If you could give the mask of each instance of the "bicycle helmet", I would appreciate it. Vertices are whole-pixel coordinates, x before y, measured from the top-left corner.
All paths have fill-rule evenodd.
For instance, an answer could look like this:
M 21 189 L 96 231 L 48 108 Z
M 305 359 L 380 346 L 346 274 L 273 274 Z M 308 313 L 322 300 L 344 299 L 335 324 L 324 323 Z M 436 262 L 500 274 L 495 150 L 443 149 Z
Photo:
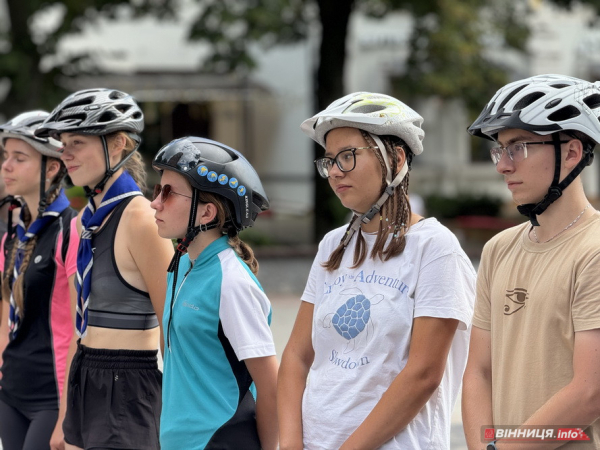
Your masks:
M 581 161 L 564 180 L 560 181 L 560 159 L 561 153 L 559 132 L 569 133 L 575 131 L 583 133 L 596 143 L 600 143 L 600 82 L 592 83 L 574 77 L 552 74 L 534 76 L 508 84 L 499 90 L 485 107 L 477 119 L 468 129 L 469 134 L 495 141 L 500 131 L 508 129 L 520 129 L 541 135 L 552 135 L 555 151 L 555 170 L 553 180 L 544 199 L 537 203 L 518 206 L 519 211 L 530 219 L 532 225 L 539 225 L 536 216 L 543 213 L 549 205 L 561 196 L 564 189 L 580 174 L 584 167 L 592 163 L 594 144 L 584 142 L 584 153 Z
M 6 123 L 0 126 L 0 148 L 3 150 L 7 140 L 12 138 L 22 140 L 28 144 L 42 155 L 40 175 L 40 197 L 38 209 L 40 215 L 44 212 L 47 205 L 47 198 L 48 194 L 56 189 L 66 174 L 63 164 L 61 162 L 61 169 L 54 181 L 46 192 L 45 187 L 47 157 L 52 157 L 60 160 L 61 155 L 60 151 L 62 144 L 58 141 L 50 137 L 40 137 L 35 135 L 35 132 L 42 123 L 49 117 L 49 113 L 39 110 L 21 113 Z
M 138 148 L 141 142 L 140 134 L 144 127 L 144 116 L 139 106 L 130 94 L 113 89 L 98 88 L 79 91 L 70 95 L 54 109 L 50 115 L 36 131 L 36 135 L 42 137 L 51 136 L 58 140 L 60 134 L 66 132 L 99 136 L 103 144 L 106 166 L 106 171 L 103 180 L 92 190 L 86 187 L 88 196 L 93 196 L 101 192 L 109 178 L 122 167 Z M 111 169 L 107 143 L 104 136 L 119 131 L 125 131 L 136 143 L 135 149 L 119 162 L 116 166 Z
M 379 200 L 354 223 L 344 239 L 344 247 L 348 244 L 352 236 L 358 229 L 362 223 L 368 223 L 381 209 L 386 200 L 393 194 L 395 187 L 401 183 L 408 171 L 408 155 L 405 163 L 398 174 L 392 179 L 390 163 L 385 147 L 379 136 L 389 135 L 398 137 L 408 145 L 408 150 L 417 156 L 423 152 L 422 141 L 425 133 L 421 127 L 423 118 L 411 108 L 395 98 L 384 94 L 364 92 L 355 92 L 347 95 L 331 103 L 326 109 L 303 122 L 300 127 L 309 137 L 325 148 L 326 144 L 326 134 L 333 129 L 345 127 L 356 128 L 367 132 L 375 142 L 380 150 L 387 170 L 386 177 L 387 186 Z

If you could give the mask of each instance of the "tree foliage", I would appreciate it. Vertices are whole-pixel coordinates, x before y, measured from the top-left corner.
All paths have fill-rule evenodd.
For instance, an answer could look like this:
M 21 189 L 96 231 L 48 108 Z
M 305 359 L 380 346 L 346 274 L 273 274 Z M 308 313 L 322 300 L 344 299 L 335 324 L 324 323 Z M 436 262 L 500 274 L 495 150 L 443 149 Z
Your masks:
M 53 108 L 66 94 L 57 82 L 58 76 L 68 77 L 96 71 L 93 55 L 86 53 L 70 55 L 62 61 L 57 61 L 46 70 L 42 70 L 44 62 L 56 59 L 59 42 L 62 38 L 79 33 L 86 27 L 102 18 L 113 19 L 127 17 L 134 19 L 146 15 L 153 15 L 159 17 L 167 17 L 173 14 L 173 0 L 64 0 L 60 1 L 44 0 L 5 0 L 8 20 L 4 29 L 0 31 L 0 80 L 8 80 L 10 85 L 8 94 L 0 105 L 0 109 L 7 118 L 28 109 Z M 44 23 L 39 18 L 48 16 L 50 11 L 56 19 L 56 23 Z

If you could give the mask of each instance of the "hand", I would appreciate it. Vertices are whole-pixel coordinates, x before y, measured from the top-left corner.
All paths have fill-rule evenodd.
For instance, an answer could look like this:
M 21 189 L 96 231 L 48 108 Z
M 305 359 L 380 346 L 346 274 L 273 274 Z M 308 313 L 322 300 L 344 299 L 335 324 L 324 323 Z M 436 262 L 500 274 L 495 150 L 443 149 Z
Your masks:
M 50 450 L 65 450 L 65 446 L 64 435 L 62 428 L 62 421 L 59 422 L 61 423 L 57 423 L 50 440 Z

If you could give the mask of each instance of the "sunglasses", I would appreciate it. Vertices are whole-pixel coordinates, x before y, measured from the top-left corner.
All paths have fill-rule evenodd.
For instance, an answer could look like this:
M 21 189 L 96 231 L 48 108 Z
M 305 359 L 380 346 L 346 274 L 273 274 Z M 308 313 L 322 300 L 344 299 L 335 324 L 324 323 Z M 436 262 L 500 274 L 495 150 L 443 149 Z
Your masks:
M 153 200 L 157 199 L 159 195 L 161 196 L 160 203 L 165 203 L 168 198 L 171 194 L 178 195 L 191 199 L 192 197 L 187 195 L 181 194 L 173 191 L 171 186 L 167 184 L 163 186 L 159 184 L 154 185 Z

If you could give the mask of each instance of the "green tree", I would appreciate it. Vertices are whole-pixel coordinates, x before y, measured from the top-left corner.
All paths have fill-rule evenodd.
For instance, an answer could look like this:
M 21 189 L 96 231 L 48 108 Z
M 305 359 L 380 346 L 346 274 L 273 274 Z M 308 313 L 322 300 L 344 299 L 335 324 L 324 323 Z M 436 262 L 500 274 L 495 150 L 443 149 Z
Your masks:
M 113 19 L 127 17 L 134 19 L 146 15 L 152 15 L 163 18 L 173 15 L 173 0 L 64 0 L 60 1 L 44 0 L 5 0 L 6 17 L 4 21 L 4 29 L 0 29 L 0 79 L 9 84 L 8 94 L 0 104 L 0 111 L 7 117 L 11 117 L 25 110 L 42 108 L 51 109 L 67 94 L 57 81 L 61 76 L 66 78 L 97 71 L 92 53 L 85 53 L 71 55 L 62 61 L 57 61 L 58 44 L 62 38 L 79 33 L 88 25 L 97 22 L 100 18 Z M 41 24 L 39 18 L 47 15 L 51 10 L 57 22 L 53 28 L 47 23 Z M 46 65 L 50 67 L 46 70 L 42 69 Z M 45 64 L 52 60 L 53 64 Z

